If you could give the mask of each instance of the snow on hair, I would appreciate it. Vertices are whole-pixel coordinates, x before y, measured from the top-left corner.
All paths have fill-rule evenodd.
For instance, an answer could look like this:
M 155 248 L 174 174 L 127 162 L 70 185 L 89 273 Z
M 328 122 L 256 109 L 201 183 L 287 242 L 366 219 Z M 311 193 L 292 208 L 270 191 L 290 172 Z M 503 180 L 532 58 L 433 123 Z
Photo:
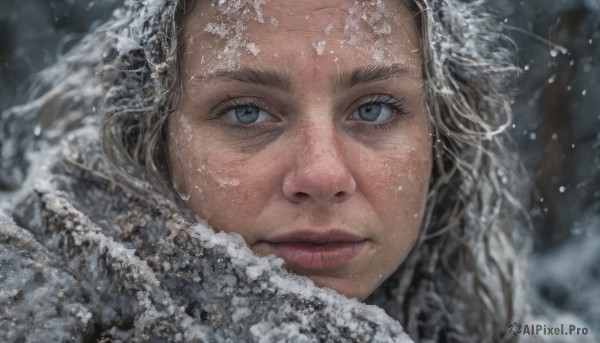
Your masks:
M 508 334 L 507 325 L 524 317 L 519 259 L 521 248 L 514 243 L 520 239 L 514 220 L 518 205 L 505 179 L 513 173 L 502 133 L 512 121 L 508 90 L 517 68 L 511 64 L 511 45 L 494 19 L 483 12 L 482 0 L 463 3 L 456 0 L 406 0 L 415 14 L 421 37 L 424 81 L 429 114 L 435 129 L 433 154 L 434 164 L 426 214 L 419 240 L 399 270 L 382 285 L 368 301 L 381 306 L 403 324 L 409 335 L 418 340 L 477 341 L 496 341 Z M 101 130 L 102 147 L 108 159 L 117 169 L 134 178 L 159 181 L 169 190 L 170 186 L 162 135 L 166 119 L 176 106 L 179 72 L 181 23 L 194 4 L 194 0 L 127 0 L 127 8 L 105 30 L 114 41 L 105 65 L 107 93 Z
M 403 324 L 410 336 L 418 340 L 449 341 L 499 341 L 510 338 L 506 328 L 513 321 L 522 319 L 525 314 L 521 270 L 526 241 L 515 225 L 515 216 L 520 207 L 513 194 L 514 187 L 521 181 L 508 178 L 517 175 L 514 160 L 505 147 L 506 136 L 501 135 L 512 121 L 509 92 L 517 70 L 511 62 L 513 43 L 501 33 L 499 22 L 484 12 L 483 1 L 464 3 L 452 0 L 412 0 L 412 6 L 419 20 L 422 40 L 423 68 L 428 110 L 435 129 L 434 164 L 425 219 L 418 242 L 397 272 L 369 300 L 381 306 Z

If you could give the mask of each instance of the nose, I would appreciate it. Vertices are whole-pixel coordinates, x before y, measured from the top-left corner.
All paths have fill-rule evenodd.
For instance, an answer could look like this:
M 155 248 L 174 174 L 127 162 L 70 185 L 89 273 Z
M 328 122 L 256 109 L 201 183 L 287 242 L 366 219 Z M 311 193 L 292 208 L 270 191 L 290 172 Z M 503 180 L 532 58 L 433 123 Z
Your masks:
M 347 156 L 342 150 L 336 139 L 335 129 L 329 130 L 317 130 L 313 125 L 311 133 L 311 128 L 307 128 L 303 138 L 297 142 L 297 147 L 292 148 L 295 152 L 293 168 L 285 176 L 283 183 L 283 192 L 286 198 L 295 203 L 312 202 L 322 204 L 343 202 L 356 192 L 356 182 L 347 164 Z

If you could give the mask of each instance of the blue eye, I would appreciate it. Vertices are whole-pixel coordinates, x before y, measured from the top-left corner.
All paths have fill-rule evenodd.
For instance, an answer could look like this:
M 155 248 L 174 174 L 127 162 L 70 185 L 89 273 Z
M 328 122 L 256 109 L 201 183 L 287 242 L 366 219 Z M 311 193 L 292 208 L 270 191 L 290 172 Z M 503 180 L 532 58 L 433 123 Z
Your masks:
M 258 107 L 252 106 L 242 106 L 244 107 L 239 107 L 235 109 L 234 108 L 235 114 L 235 116 L 238 121 L 244 124 L 249 124 L 255 122 L 258 118 L 260 113 L 260 109 Z
M 355 120 L 360 120 L 368 122 L 382 122 L 388 120 L 392 114 L 392 110 L 390 106 L 386 104 L 374 102 L 373 103 L 369 103 L 359 106 L 357 110 L 352 114 L 351 118 Z
M 269 120 L 270 115 L 263 110 L 256 106 L 248 105 L 241 105 L 229 110 L 225 114 L 228 120 L 234 124 L 241 125 L 248 125 L 256 123 L 263 122 Z

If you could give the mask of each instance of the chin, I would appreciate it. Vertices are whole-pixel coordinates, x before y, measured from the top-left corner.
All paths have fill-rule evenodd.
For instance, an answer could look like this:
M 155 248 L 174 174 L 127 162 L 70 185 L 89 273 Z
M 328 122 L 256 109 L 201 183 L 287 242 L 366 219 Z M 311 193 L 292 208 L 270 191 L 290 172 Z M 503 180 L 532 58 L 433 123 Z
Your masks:
M 318 275 L 319 276 L 309 275 L 303 275 L 310 278 L 318 287 L 331 289 L 337 293 L 349 298 L 353 298 L 363 302 L 381 283 L 373 285 L 358 284 L 360 283 L 360 281 L 341 278 L 337 277 Z

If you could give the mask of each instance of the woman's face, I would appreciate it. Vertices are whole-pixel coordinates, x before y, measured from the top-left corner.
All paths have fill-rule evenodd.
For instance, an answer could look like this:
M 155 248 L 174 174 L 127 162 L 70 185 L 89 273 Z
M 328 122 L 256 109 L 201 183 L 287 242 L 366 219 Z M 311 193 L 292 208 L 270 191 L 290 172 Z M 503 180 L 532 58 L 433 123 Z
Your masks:
M 398 268 L 416 240 L 424 212 L 431 168 L 431 126 L 426 113 L 418 35 L 412 13 L 401 1 L 376 1 L 280 0 L 276 1 L 200 1 L 186 19 L 183 29 L 181 99 L 176 110 L 168 119 L 167 138 L 170 171 L 175 187 L 192 211 L 219 231 L 240 233 L 254 252 L 260 255 L 274 254 L 283 257 L 287 270 L 311 278 L 317 285 L 330 288 L 346 296 L 364 299 Z

